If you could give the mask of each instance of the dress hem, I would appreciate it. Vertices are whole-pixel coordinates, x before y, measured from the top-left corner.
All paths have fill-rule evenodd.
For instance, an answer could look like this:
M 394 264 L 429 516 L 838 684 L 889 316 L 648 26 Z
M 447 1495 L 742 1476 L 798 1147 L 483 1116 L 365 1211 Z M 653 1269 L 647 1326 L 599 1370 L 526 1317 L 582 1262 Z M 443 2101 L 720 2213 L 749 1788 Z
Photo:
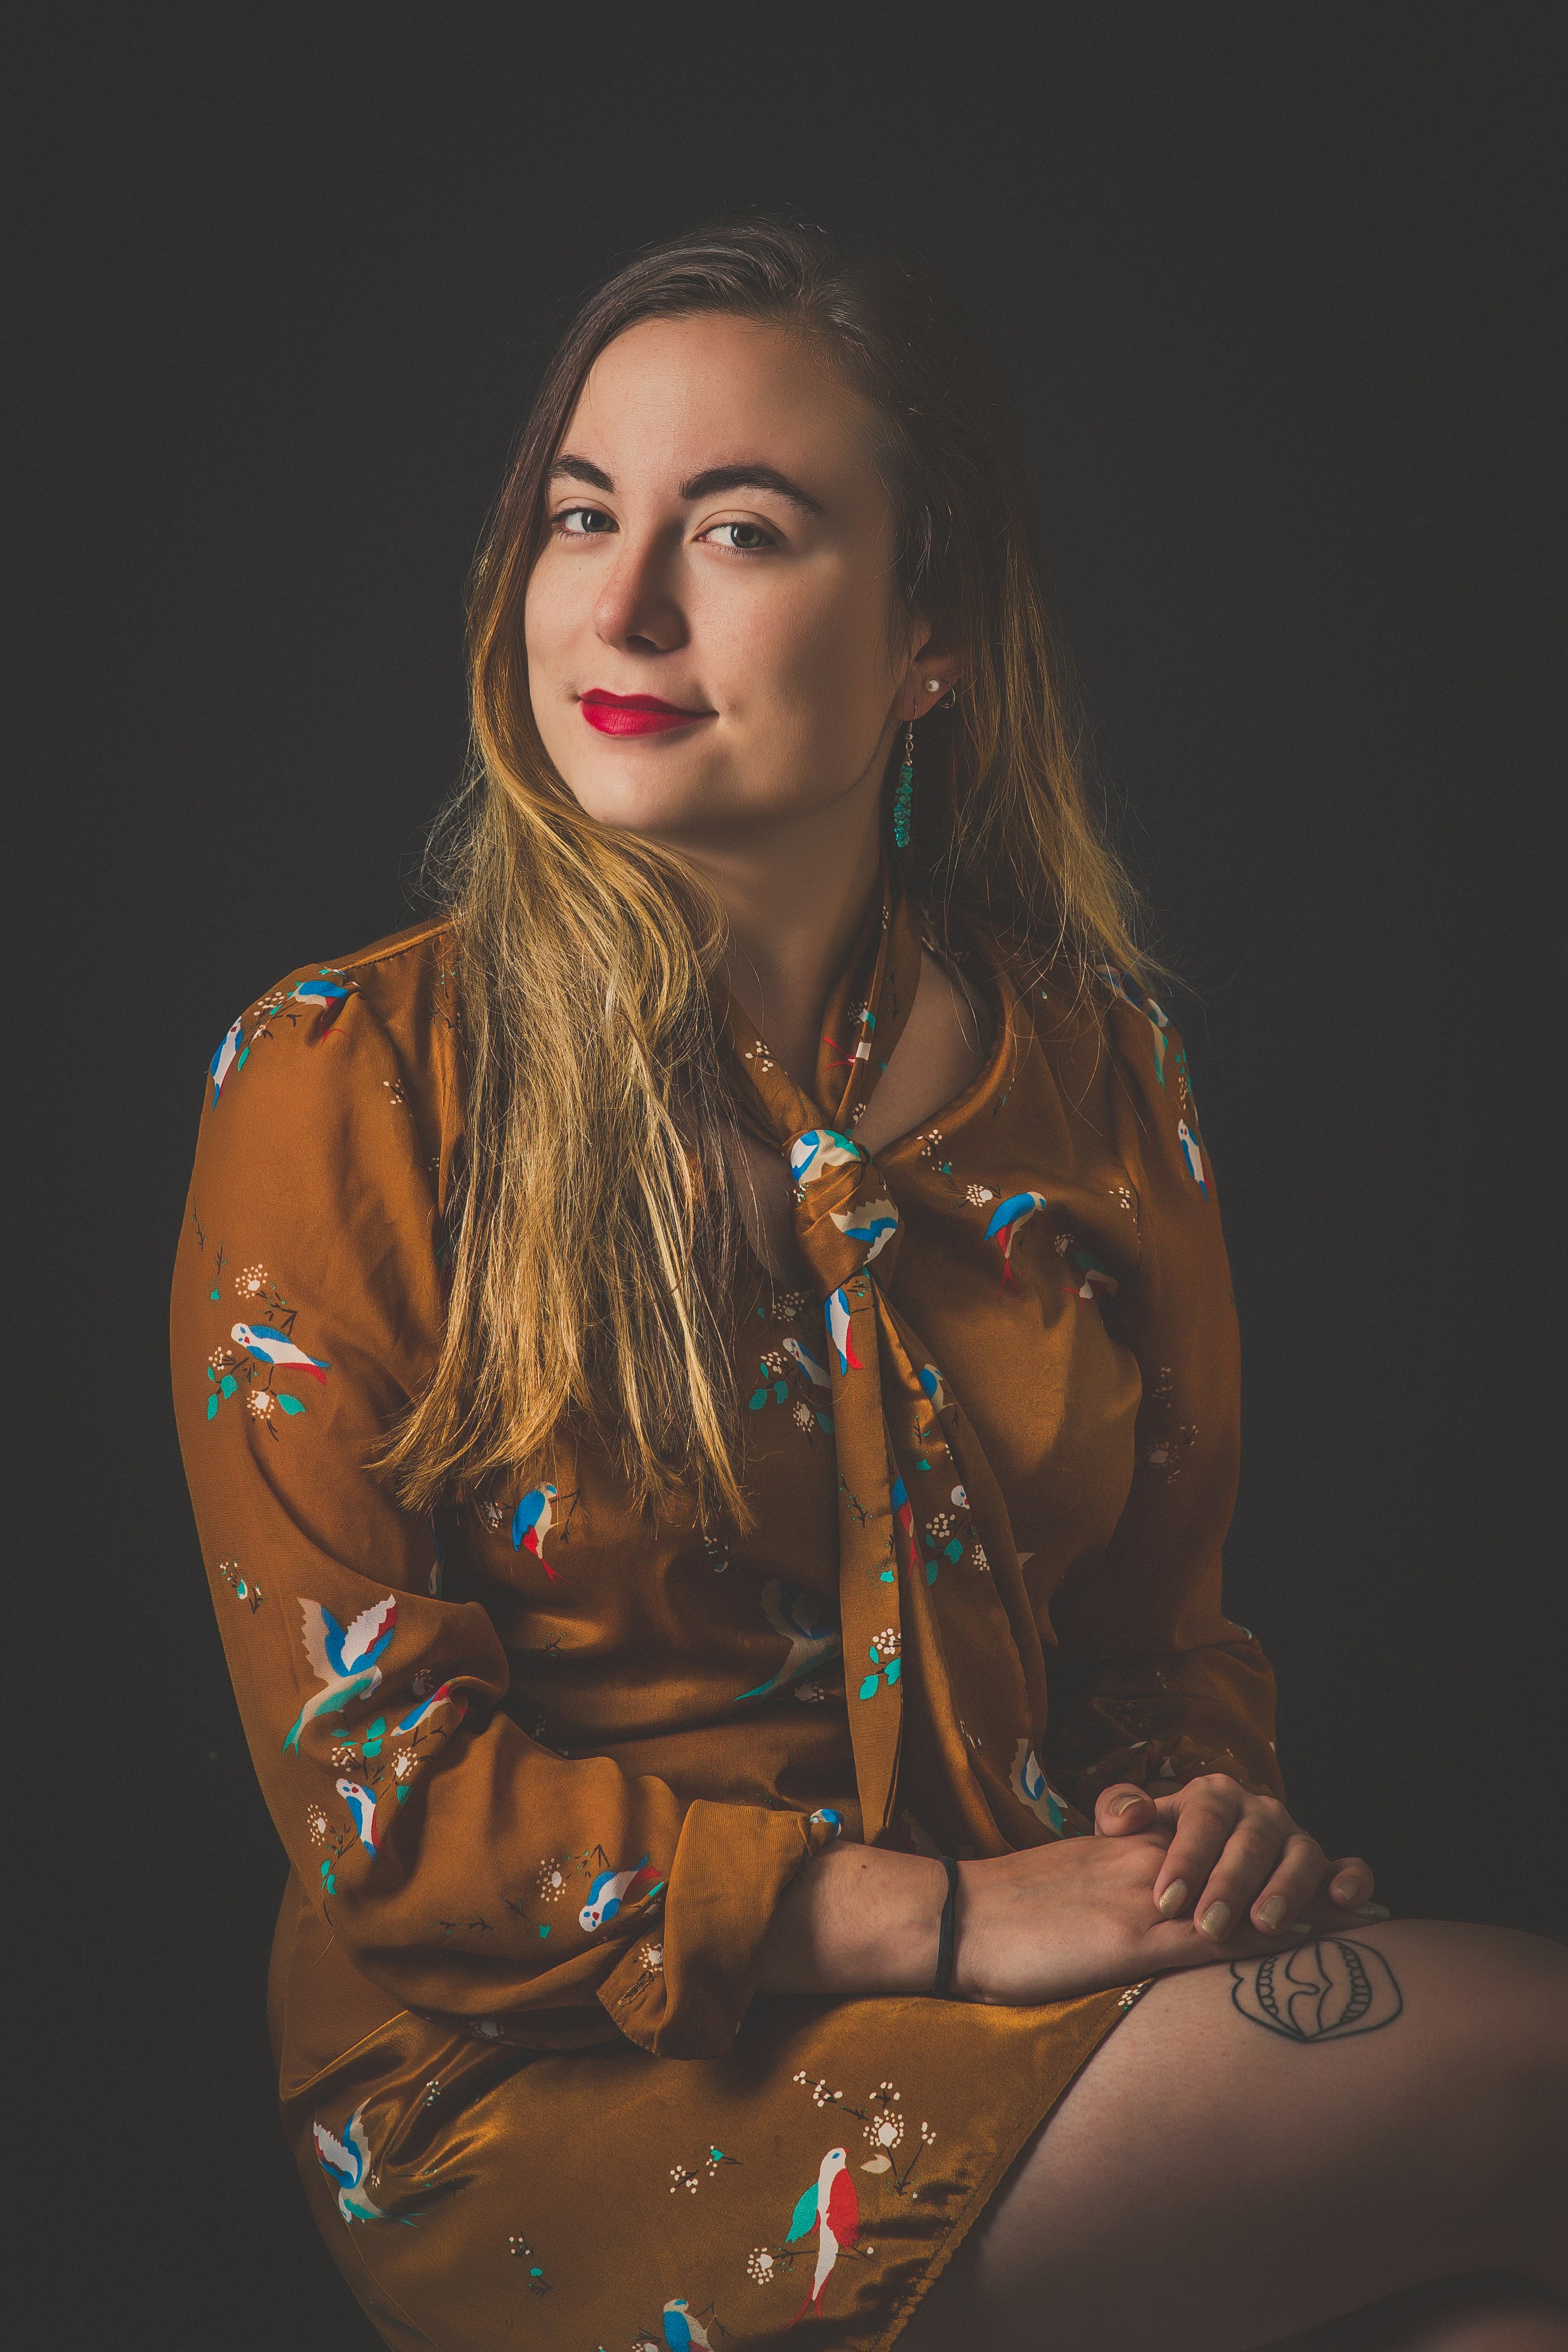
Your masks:
M 1045 2105 L 1004 2138 L 993 2161 L 932 2258 L 915 2295 L 894 2315 L 889 2328 L 871 2340 L 866 2352 L 890 2352 L 991 2200 L 1025 2144 L 1049 2120 L 1083 2069 L 1155 1979 L 1147 1979 L 1124 1989 L 1107 1988 L 1106 2000 L 1114 2000 L 1109 2011 L 1097 2017 L 1092 2032 L 1074 2053 L 1071 2067 L 1054 2087 Z

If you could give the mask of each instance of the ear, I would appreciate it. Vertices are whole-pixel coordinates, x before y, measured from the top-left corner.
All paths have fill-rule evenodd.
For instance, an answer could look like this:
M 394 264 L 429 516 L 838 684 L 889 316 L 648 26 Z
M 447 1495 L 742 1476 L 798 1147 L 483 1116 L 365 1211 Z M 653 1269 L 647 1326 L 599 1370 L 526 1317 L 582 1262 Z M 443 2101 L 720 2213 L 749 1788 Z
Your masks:
M 920 719 L 939 704 L 956 686 L 964 667 L 958 651 L 944 630 L 932 630 L 925 618 L 917 615 L 914 626 L 915 649 L 911 656 L 906 675 L 904 719 Z

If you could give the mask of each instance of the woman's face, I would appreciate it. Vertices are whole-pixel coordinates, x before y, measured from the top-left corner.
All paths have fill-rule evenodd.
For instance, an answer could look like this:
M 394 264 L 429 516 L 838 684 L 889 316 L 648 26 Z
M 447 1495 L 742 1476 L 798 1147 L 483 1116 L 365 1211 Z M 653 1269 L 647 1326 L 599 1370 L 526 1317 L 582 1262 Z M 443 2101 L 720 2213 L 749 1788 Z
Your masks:
M 925 625 L 901 620 L 891 590 L 892 510 L 873 457 L 875 415 L 807 343 L 784 330 L 723 315 L 639 322 L 605 349 L 588 375 L 546 488 L 549 535 L 527 589 L 526 634 L 532 706 L 544 746 L 575 799 L 596 820 L 676 845 L 728 838 L 819 811 L 862 787 L 875 796 L 895 725 L 937 698 L 920 689 L 914 668 Z

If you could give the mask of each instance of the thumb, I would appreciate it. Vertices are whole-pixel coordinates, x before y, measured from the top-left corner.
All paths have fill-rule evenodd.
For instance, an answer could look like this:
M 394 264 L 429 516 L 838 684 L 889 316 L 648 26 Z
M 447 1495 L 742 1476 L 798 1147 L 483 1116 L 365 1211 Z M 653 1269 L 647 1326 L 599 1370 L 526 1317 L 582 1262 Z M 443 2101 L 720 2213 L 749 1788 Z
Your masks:
M 1134 1783 L 1113 1783 L 1100 1793 L 1095 1804 L 1095 1833 L 1114 1836 L 1145 1831 L 1153 1826 L 1157 1817 L 1155 1801 Z

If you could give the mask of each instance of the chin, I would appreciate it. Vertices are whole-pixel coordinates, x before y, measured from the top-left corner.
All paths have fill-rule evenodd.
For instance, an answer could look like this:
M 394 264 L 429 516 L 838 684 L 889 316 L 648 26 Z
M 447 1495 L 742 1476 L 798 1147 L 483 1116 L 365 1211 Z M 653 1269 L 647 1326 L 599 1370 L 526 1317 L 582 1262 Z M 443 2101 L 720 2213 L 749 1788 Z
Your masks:
M 771 817 L 791 813 L 758 806 L 734 785 L 716 778 L 662 772 L 653 761 L 637 760 L 587 774 L 572 774 L 563 765 L 559 771 L 578 804 L 597 823 L 609 828 L 641 834 L 677 847 L 685 837 L 695 843 L 730 832 L 766 824 Z

